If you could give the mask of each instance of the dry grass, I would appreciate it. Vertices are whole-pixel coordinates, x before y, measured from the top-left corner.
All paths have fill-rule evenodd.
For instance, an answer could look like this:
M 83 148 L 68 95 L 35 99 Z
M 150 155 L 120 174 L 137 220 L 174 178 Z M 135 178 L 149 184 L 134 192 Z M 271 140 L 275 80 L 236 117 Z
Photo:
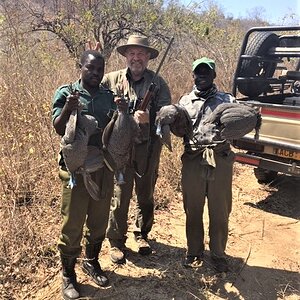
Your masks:
M 0 298 L 13 299 L 23 287 L 30 286 L 33 280 L 39 285 L 39 279 L 45 277 L 39 273 L 48 271 L 58 262 L 53 258 L 56 254 L 55 239 L 58 234 L 59 214 L 59 199 L 60 189 L 56 173 L 56 157 L 59 144 L 58 137 L 54 134 L 51 123 L 51 101 L 55 88 L 65 81 L 69 82 L 75 75 L 74 62 L 70 61 L 60 53 L 61 59 L 52 54 L 48 54 L 43 48 L 36 55 L 20 52 L 6 57 L 6 62 L 2 56 L 1 65 L 3 71 L 1 81 L 2 81 L 0 93 L 1 102 L 0 137 L 1 154 L 0 171 L 0 193 L 1 197 L 0 216 L 1 220 L 0 229 L 1 234 L 0 253 L 0 284 L 5 288 L 1 288 Z

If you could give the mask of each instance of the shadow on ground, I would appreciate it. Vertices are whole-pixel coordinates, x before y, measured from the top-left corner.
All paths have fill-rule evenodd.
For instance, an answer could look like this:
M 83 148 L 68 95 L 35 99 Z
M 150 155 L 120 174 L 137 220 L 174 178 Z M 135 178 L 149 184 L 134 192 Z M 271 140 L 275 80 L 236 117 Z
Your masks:
M 127 264 L 120 266 L 111 265 L 108 273 L 111 284 L 108 288 L 98 288 L 87 279 L 80 285 L 82 299 L 86 299 L 135 300 L 160 300 L 231 299 L 264 300 L 280 299 L 292 295 L 299 295 L 299 285 L 300 279 L 298 273 L 278 269 L 247 265 L 242 258 L 236 257 L 227 257 L 231 268 L 228 273 L 217 274 L 214 270 L 209 256 L 209 252 L 205 252 L 204 261 L 202 266 L 197 268 L 184 268 L 181 261 L 184 254 L 184 249 L 154 242 L 153 245 L 155 251 L 152 255 L 143 257 L 132 251 L 127 255 Z M 143 270 L 143 275 L 139 274 L 139 268 L 148 269 L 149 272 L 146 276 Z M 122 269 L 128 275 L 122 275 Z
M 243 204 L 248 205 L 254 208 L 260 209 L 270 213 L 276 214 L 287 217 L 293 218 L 300 221 L 300 177 L 294 177 L 283 175 L 281 175 L 269 185 L 264 186 L 271 194 L 266 198 L 255 203 L 249 202 Z
M 300 293 L 300 276 L 298 272 L 287 271 L 274 268 L 270 268 L 257 266 L 241 265 L 239 258 L 232 258 L 230 263 L 233 267 L 233 271 L 228 273 L 226 278 L 217 280 L 210 288 L 210 291 L 222 299 L 235 299 L 258 300 L 288 299 L 286 298 L 292 295 L 293 299 L 299 299 Z

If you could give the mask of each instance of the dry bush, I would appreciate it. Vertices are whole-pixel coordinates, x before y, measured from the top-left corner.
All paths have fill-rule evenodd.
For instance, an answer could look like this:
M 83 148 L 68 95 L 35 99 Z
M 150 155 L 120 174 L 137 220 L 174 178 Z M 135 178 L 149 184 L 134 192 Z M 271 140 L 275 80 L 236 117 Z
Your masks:
M 14 299 L 19 293 L 22 286 L 22 292 L 32 285 L 38 284 L 45 276 L 57 262 L 53 259 L 56 254 L 56 238 L 58 234 L 59 214 L 59 202 L 60 188 L 56 173 L 57 167 L 56 159 L 59 143 L 58 137 L 54 133 L 51 123 L 51 102 L 55 88 L 65 82 L 69 82 L 75 75 L 74 63 L 62 51 L 49 53 L 48 45 L 41 44 L 32 52 L 30 45 L 23 45 L 17 49 L 12 49 L 0 58 L 2 71 L 0 95 L 1 100 L 0 105 L 0 144 L 1 148 L 0 185 L 1 204 L 0 209 L 0 235 L 1 239 L 0 248 L 0 299 Z
M 59 147 L 59 138 L 54 132 L 51 122 L 51 101 L 55 90 L 61 85 L 76 80 L 78 76 L 74 61 L 69 57 L 61 42 L 55 40 L 55 36 L 48 33 L 33 33 L 29 18 L 18 2 L 3 1 L 0 6 L 2 15 L 0 19 L 1 37 L 0 68 L 1 68 L 0 85 L 0 221 L 0 299 L 9 299 L 28 298 L 47 283 L 50 277 L 54 276 L 60 269 L 56 242 L 60 229 L 60 184 L 57 174 L 57 155 Z M 229 91 L 237 57 L 237 51 L 241 38 L 241 24 L 225 20 L 220 14 L 195 16 L 191 24 L 190 14 L 179 15 L 176 4 L 165 21 L 170 23 L 163 31 L 171 35 L 175 34 L 175 41 L 160 72 L 170 86 L 173 103 L 177 103 L 182 94 L 189 93 L 193 85 L 191 68 L 192 60 L 202 56 L 208 56 L 216 60 L 218 76 L 216 82 L 220 88 Z M 172 154 L 164 147 L 162 153 L 158 180 L 155 193 L 156 209 L 167 209 L 170 202 L 180 199 L 180 181 L 182 145 L 182 139 L 172 137 L 173 150 Z M 107 65 L 106 72 L 125 67 L 125 59 L 114 51 Z M 150 69 L 156 69 L 167 45 L 157 45 L 161 52 L 159 58 L 150 62 Z M 27 1 L 31 9 L 35 8 L 31 1 Z M 210 31 L 206 33 L 208 26 Z
M 1 166 L 0 173 L 0 190 L 1 200 L 0 217 L 2 221 L 0 225 L 1 238 L 0 249 L 0 298 L 11 299 L 18 299 L 18 294 L 26 295 L 44 284 L 59 269 L 56 243 L 60 228 L 60 183 L 57 176 L 57 155 L 59 147 L 59 138 L 53 130 L 51 122 L 51 103 L 54 92 L 58 86 L 77 79 L 78 74 L 75 68 L 75 63 L 57 45 L 56 51 L 48 52 L 46 46 L 41 44 L 34 54 L 19 50 L 17 54 L 13 51 L 9 54 L 2 56 L 0 61 L 3 72 L 1 80 L 0 99 L 0 110 L 1 114 L 0 123 Z M 168 205 L 169 201 L 176 200 L 180 191 L 180 170 L 181 140 L 173 137 L 173 154 L 164 147 L 161 159 L 160 174 L 157 185 L 156 194 L 157 203 L 155 209 L 165 209 Z M 171 90 L 178 80 L 172 72 L 171 63 L 163 66 L 162 74 L 170 84 Z M 107 65 L 107 71 L 124 67 L 124 59 L 117 54 Z M 177 86 L 178 99 L 184 89 Z M 152 61 L 152 68 L 157 67 Z
M 48 279 L 59 271 L 58 258 L 56 243 L 60 228 L 60 183 L 57 176 L 57 156 L 59 145 L 59 138 L 54 132 L 51 122 L 51 103 L 54 92 L 59 85 L 66 84 L 77 79 L 78 73 L 75 67 L 75 63 L 62 48 L 60 43 L 46 43 L 40 41 L 33 46 L 30 41 L 22 43 L 4 54 L 0 54 L 0 64 L 2 69 L 0 91 L 0 144 L 1 148 L 0 183 L 0 195 L 1 199 L 0 214 L 1 221 L 0 226 L 0 298 L 7 299 L 19 299 L 19 295 L 29 294 L 46 284 Z M 171 201 L 177 201 L 180 197 L 180 180 L 182 145 L 182 139 L 172 137 L 173 150 L 172 154 L 164 147 L 162 152 L 159 176 L 155 193 L 156 203 L 156 209 L 166 209 Z M 180 52 L 178 44 L 174 44 L 163 66 L 161 73 L 170 86 L 173 103 L 177 103 L 181 95 L 190 92 L 192 87 L 191 64 L 193 59 Z M 125 67 L 124 58 L 114 52 L 108 63 L 105 71 L 110 71 Z M 194 52 L 195 58 L 205 54 L 196 44 L 190 43 L 183 46 Z M 162 50 L 159 58 L 150 62 L 150 68 L 156 69 L 164 50 Z M 223 78 L 220 69 L 219 80 Z
M 183 151 L 183 147 L 181 139 L 176 137 L 172 137 L 172 146 L 173 150 L 171 153 L 164 145 L 163 147 L 161 156 L 161 160 L 158 179 L 155 192 L 156 205 L 156 209 L 163 209 L 167 208 L 169 203 L 176 201 L 180 198 L 181 186 L 180 182 L 181 166 L 181 162 L 180 158 Z

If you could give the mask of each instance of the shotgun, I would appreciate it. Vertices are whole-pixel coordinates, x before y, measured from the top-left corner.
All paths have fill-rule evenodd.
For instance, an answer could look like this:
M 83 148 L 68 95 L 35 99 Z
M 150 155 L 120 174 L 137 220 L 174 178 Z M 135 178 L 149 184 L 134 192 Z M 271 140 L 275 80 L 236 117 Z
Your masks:
M 149 87 L 144 97 L 138 107 L 138 110 L 143 110 L 144 112 L 147 108 L 151 100 L 154 95 L 154 93 L 156 86 L 155 82 L 154 82 L 163 64 L 167 54 L 169 50 L 174 39 L 174 37 L 172 37 L 164 54 L 156 71 L 156 72 L 153 77 Z

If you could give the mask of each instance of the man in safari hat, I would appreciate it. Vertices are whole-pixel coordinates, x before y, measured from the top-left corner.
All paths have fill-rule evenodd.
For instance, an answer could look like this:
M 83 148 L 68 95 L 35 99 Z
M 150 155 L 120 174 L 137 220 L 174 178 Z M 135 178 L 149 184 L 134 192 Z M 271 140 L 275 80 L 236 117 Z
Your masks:
M 152 228 L 154 217 L 154 200 L 153 195 L 158 173 L 159 162 L 162 145 L 160 139 L 156 134 L 155 119 L 157 111 L 162 107 L 171 103 L 171 97 L 169 88 L 164 79 L 160 75 L 155 78 L 155 89 L 148 110 L 144 112 L 136 109 L 141 100 L 143 99 L 151 83 L 155 73 L 147 68 L 149 60 L 154 59 L 158 56 L 159 52 L 149 45 L 147 37 L 136 35 L 130 35 L 126 44 L 118 47 L 117 50 L 126 60 L 127 68 L 109 73 L 104 76 L 102 83 L 120 97 L 126 97 L 129 101 L 129 110 L 141 118 L 148 119 L 148 124 L 141 125 L 142 138 L 140 142 L 135 144 L 133 150 L 131 163 L 127 166 L 124 178 L 125 184 L 119 185 L 115 185 L 115 194 L 112 200 L 109 222 L 107 232 L 107 236 L 110 242 L 111 248 L 110 254 L 111 260 L 115 263 L 121 264 L 126 262 L 125 255 L 128 225 L 127 221 L 130 201 L 132 197 L 134 184 L 137 198 L 136 208 L 136 212 L 133 231 L 135 240 L 138 244 L 138 252 L 142 255 L 149 255 L 152 251 L 151 247 L 148 241 L 148 235 Z

